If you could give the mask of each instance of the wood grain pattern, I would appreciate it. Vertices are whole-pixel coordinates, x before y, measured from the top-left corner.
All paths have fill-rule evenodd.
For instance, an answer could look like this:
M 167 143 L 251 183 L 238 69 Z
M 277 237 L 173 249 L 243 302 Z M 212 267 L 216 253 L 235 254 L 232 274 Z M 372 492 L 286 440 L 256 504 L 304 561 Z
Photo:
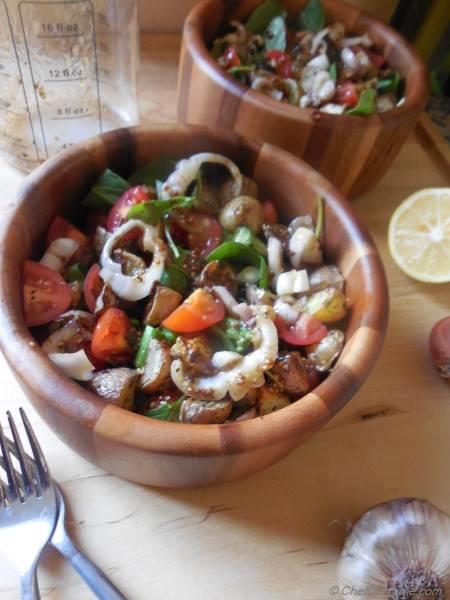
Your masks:
M 434 322 L 449 314 L 449 285 L 421 285 L 404 275 L 391 260 L 387 246 L 387 230 L 390 214 L 406 196 L 421 188 L 447 184 L 433 158 L 412 133 L 382 181 L 353 206 L 373 234 L 387 271 L 391 301 L 390 320 L 387 337 L 378 361 L 369 378 L 353 398 L 317 435 L 272 467 L 247 479 L 205 489 L 165 490 L 137 485 L 110 475 L 80 457 L 51 431 L 29 402 L 0 353 L 0 367 L 2 407 L 16 414 L 20 405 L 26 408 L 55 478 L 61 483 L 69 503 L 69 530 L 84 550 L 108 573 L 118 587 L 132 600 L 223 600 L 231 598 L 251 600 L 327 600 L 336 581 L 335 566 L 346 535 L 348 524 L 371 505 L 399 496 L 414 496 L 428 499 L 450 514 L 450 493 L 448 459 L 450 455 L 450 406 L 447 386 L 433 369 L 427 353 L 427 336 Z M 175 94 L 180 40 L 178 35 L 143 36 L 139 101 L 143 123 L 176 122 Z M 87 600 L 90 596 L 83 582 L 55 552 L 47 551 L 41 561 L 39 580 L 43 600 Z M 0 218 L 0 227 L 15 208 L 14 197 L 20 177 L 0 161 L 3 203 Z M 0 600 L 19 600 L 18 582 L 11 566 L 0 560 Z M 439 147 L 446 144 L 437 134 Z
M 368 375 L 381 348 L 386 327 L 388 308 L 387 290 L 382 264 L 364 226 L 358 221 L 349 205 L 330 183 L 306 164 L 273 146 L 248 142 L 228 132 L 216 132 L 203 128 L 178 127 L 153 129 L 138 128 L 117 130 L 74 148 L 39 168 L 22 188 L 17 209 L 7 222 L 5 234 L 0 240 L 0 344 L 19 381 L 40 413 L 63 439 L 89 460 L 118 475 L 142 483 L 172 487 L 207 485 L 242 477 L 266 467 L 289 452 L 325 424 L 352 396 Z M 221 426 L 201 426 L 160 422 L 107 405 L 97 397 L 67 379 L 55 368 L 35 344 L 23 321 L 20 297 L 20 273 L 23 260 L 39 251 L 45 231 L 54 216 L 61 213 L 71 216 L 78 212 L 80 199 L 107 166 L 127 178 L 137 167 L 160 155 L 182 158 L 202 151 L 222 153 L 236 162 L 243 171 L 257 180 L 262 194 L 273 199 L 283 219 L 290 220 L 300 214 L 314 214 L 318 194 L 325 199 L 326 211 L 323 246 L 329 261 L 342 267 L 347 281 L 347 293 L 351 309 L 347 332 L 348 345 L 334 371 L 315 391 L 283 410 L 265 417 Z
M 237 2 L 232 10 L 224 11 L 224 0 L 204 0 L 193 8 L 185 23 L 178 89 L 178 116 L 181 122 L 227 128 L 247 136 L 275 144 L 304 159 L 337 185 L 346 196 L 354 198 L 371 188 L 381 179 L 414 126 L 425 104 L 428 92 L 426 68 L 408 42 L 382 22 L 370 17 L 357 8 L 338 1 L 323 0 L 329 20 L 343 22 L 349 32 L 362 33 L 367 31 L 393 68 L 397 69 L 406 80 L 405 100 L 402 106 L 393 110 L 363 118 L 346 115 L 314 114 L 311 109 L 303 109 L 279 102 L 247 88 L 222 71 L 210 56 L 207 48 L 224 16 L 243 19 L 261 0 Z M 296 13 L 305 2 L 301 0 L 285 0 L 284 5 L 290 13 Z

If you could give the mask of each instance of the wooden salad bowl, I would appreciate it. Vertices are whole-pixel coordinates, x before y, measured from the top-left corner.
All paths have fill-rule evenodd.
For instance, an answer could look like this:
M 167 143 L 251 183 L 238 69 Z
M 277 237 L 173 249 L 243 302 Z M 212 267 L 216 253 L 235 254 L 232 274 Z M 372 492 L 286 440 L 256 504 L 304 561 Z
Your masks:
M 204 486 L 247 476 L 270 465 L 287 454 L 326 424 L 347 402 L 367 377 L 381 349 L 387 323 L 388 307 L 387 285 L 381 260 L 369 235 L 341 194 L 322 176 L 300 160 L 271 145 L 250 142 L 230 133 L 203 128 L 178 126 L 170 128 L 137 128 L 117 130 L 76 146 L 42 165 L 26 181 L 19 192 L 17 204 L 0 235 L 0 346 L 20 385 L 39 413 L 61 439 L 89 461 L 123 478 L 150 485 L 168 487 Z M 246 174 L 256 179 L 264 197 L 270 197 L 286 221 L 305 213 L 314 213 L 318 194 L 325 198 L 325 222 L 322 241 L 327 260 L 337 264 L 344 274 L 350 311 L 345 348 L 334 370 L 320 386 L 299 401 L 275 413 L 248 421 L 217 425 L 193 425 L 158 421 L 111 405 L 64 376 L 46 357 L 26 326 L 22 312 L 21 273 L 25 258 L 40 258 L 47 227 L 58 213 L 76 220 L 81 200 L 107 166 L 125 177 L 158 155 L 180 158 L 204 151 L 222 153 L 235 161 Z
M 188 15 L 184 28 L 178 87 L 178 117 L 181 122 L 230 129 L 252 139 L 257 139 L 277 145 L 303 159 L 328 178 L 349 198 L 355 198 L 375 185 L 386 171 L 414 126 L 425 105 L 428 94 L 428 78 L 426 68 L 410 44 L 400 35 L 385 24 L 354 7 L 337 0 L 322 0 L 328 20 L 342 22 L 347 30 L 358 34 L 367 32 L 382 52 L 390 65 L 399 71 L 406 81 L 405 98 L 402 106 L 383 113 L 377 113 L 366 117 L 320 113 L 279 102 L 251 89 L 237 81 L 221 69 L 210 55 L 208 48 L 224 18 L 244 19 L 262 0 L 245 0 L 238 2 L 223 0 L 202 0 Z M 296 14 L 306 4 L 306 0 L 280 0 L 290 14 Z

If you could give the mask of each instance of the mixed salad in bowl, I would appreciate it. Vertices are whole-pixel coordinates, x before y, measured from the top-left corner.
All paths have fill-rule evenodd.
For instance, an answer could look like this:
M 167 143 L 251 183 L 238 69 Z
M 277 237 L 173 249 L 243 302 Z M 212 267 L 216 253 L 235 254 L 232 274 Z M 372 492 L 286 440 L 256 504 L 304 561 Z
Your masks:
M 221 34 L 213 42 L 211 53 L 221 67 L 234 77 L 251 88 L 272 98 L 296 106 L 333 114 L 346 114 L 362 116 L 393 109 L 402 103 L 404 82 L 400 74 L 389 66 L 381 51 L 367 33 L 357 35 L 347 31 L 341 22 L 326 23 L 324 8 L 319 0 L 311 0 L 297 16 L 291 19 L 281 5 L 273 0 L 266 0 L 254 10 L 245 23 L 234 21 L 223 24 Z
M 251 419 L 287 407 L 317 386 L 341 353 L 345 337 L 340 324 L 348 314 L 343 277 L 336 265 L 325 264 L 320 242 L 325 210 L 323 200 L 317 199 L 317 214 L 299 216 L 287 225 L 280 223 L 274 203 L 260 200 L 256 182 L 243 174 L 233 161 L 219 154 L 200 153 L 177 162 L 160 157 L 126 180 L 107 169 L 83 201 L 83 217 L 77 225 L 58 215 L 48 229 L 43 256 L 39 262 L 27 261 L 24 266 L 23 300 L 25 320 L 51 361 L 65 373 L 107 401 L 153 418 L 188 423 L 214 424 Z

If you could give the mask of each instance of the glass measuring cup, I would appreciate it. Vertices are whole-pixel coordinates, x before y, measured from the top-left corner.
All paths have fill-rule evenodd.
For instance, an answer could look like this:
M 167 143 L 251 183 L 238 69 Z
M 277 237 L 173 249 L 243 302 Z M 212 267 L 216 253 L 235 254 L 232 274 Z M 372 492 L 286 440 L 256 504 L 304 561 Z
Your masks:
M 138 123 L 136 85 L 138 53 L 137 0 L 0 0 L 0 152 L 20 167 L 28 171 L 56 153 L 88 137 L 122 126 Z

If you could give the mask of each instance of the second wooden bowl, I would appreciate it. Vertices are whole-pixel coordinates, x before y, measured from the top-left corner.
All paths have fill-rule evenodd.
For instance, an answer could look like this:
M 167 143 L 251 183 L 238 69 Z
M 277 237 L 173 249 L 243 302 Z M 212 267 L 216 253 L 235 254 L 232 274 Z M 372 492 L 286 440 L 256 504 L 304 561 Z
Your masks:
M 234 135 L 200 128 L 179 127 L 152 129 L 139 128 L 114 131 L 74 147 L 38 168 L 21 188 L 16 209 L 9 215 L 0 239 L 0 346 L 22 388 L 41 415 L 64 441 L 85 458 L 118 476 L 142 483 L 167 487 L 182 487 L 208 485 L 247 476 L 279 460 L 321 428 L 353 395 L 368 375 L 377 357 L 384 338 L 388 311 L 387 289 L 382 264 L 370 237 L 342 196 L 321 176 L 301 161 L 273 146 L 247 142 Z M 44 354 L 25 325 L 22 308 L 22 270 L 25 259 L 41 256 L 46 232 L 53 218 L 60 213 L 72 219 L 83 209 L 79 203 L 107 166 L 125 177 L 157 156 L 180 158 L 204 151 L 224 154 L 236 162 L 246 174 L 256 179 L 264 197 L 272 198 L 285 221 L 315 210 L 317 194 L 325 197 L 326 211 L 323 245 L 328 261 L 339 265 L 346 279 L 346 292 L 351 310 L 346 332 L 347 340 L 343 353 L 331 375 L 310 394 L 278 412 L 248 421 L 217 425 L 193 425 L 158 421 L 112 406 L 63 375 Z
M 348 31 L 358 34 L 367 32 L 393 68 L 399 71 L 406 81 L 405 98 L 402 106 L 386 112 L 364 117 L 319 113 L 282 103 L 245 87 L 222 70 L 210 55 L 208 48 L 224 18 L 244 19 L 261 0 L 245 0 L 239 3 L 226 0 L 202 0 L 189 14 L 184 27 L 178 90 L 178 117 L 181 122 L 218 127 L 233 130 L 250 138 L 255 138 L 277 145 L 303 159 L 332 181 L 347 197 L 355 198 L 375 185 L 386 171 L 414 126 L 425 104 L 428 93 L 428 81 L 426 68 L 410 44 L 390 27 L 356 8 L 338 0 L 322 0 L 329 22 L 341 21 Z M 298 12 L 307 0 L 281 0 L 291 14 Z

